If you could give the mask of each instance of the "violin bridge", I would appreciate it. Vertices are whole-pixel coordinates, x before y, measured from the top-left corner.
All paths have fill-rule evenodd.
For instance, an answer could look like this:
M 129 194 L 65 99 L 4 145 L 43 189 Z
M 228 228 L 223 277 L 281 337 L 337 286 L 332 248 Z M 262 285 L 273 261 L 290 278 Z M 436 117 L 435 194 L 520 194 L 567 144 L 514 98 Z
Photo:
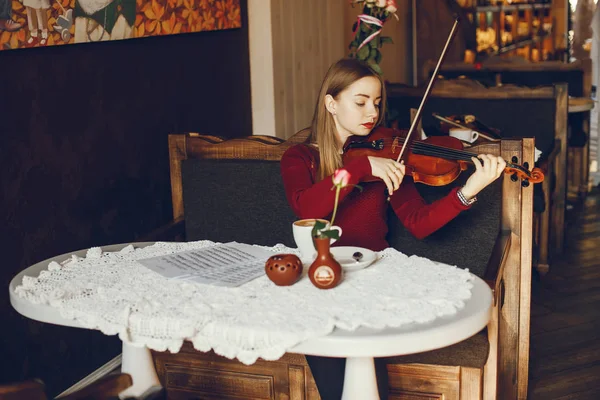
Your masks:
M 391 152 L 392 154 L 396 154 L 397 152 L 396 150 L 399 146 L 400 148 L 399 142 L 399 138 L 397 137 L 395 137 L 392 143 L 391 148 Z

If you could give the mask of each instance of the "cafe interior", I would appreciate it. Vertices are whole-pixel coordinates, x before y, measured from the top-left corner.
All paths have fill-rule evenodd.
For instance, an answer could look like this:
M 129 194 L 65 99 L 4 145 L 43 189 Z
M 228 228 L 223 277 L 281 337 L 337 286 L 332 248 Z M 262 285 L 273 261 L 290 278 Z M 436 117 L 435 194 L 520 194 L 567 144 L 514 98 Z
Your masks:
M 377 400 L 383 391 L 375 385 L 374 359 L 384 366 L 386 399 L 541 399 L 582 400 L 600 398 L 600 240 L 600 147 L 597 90 L 600 71 L 600 8 L 595 0 L 142 0 L 133 2 L 72 0 L 8 1 L 9 13 L 0 14 L 1 122 L 0 167 L 0 242 L 3 284 L 0 399 L 323 399 L 305 356 L 346 357 L 343 399 Z M 332 290 L 320 290 L 311 273 L 314 262 L 301 262 L 292 282 L 283 287 L 268 273 L 274 259 L 260 261 L 260 278 L 233 288 L 170 280 L 144 268 L 133 255 L 152 257 L 218 243 L 244 243 L 297 256 L 296 219 L 286 200 L 280 170 L 281 156 L 292 146 L 310 143 L 310 128 L 321 83 L 330 65 L 342 58 L 359 58 L 382 75 L 387 99 L 383 124 L 397 132 L 389 158 L 405 150 L 417 191 L 429 203 L 464 184 L 475 167 L 453 157 L 462 154 L 494 154 L 509 163 L 499 178 L 478 194 L 478 201 L 440 230 L 423 239 L 415 239 L 392 214 L 387 222 L 390 248 L 373 255 L 373 266 L 345 274 Z M 419 179 L 417 169 L 449 164 L 446 181 Z M 337 307 L 336 290 L 354 316 L 328 310 Z M 416 149 L 430 141 L 438 152 L 419 157 Z M 425 275 L 408 265 L 421 262 L 438 272 Z M 469 286 L 454 279 L 467 271 Z M 394 272 L 383 273 L 393 260 L 398 260 Z

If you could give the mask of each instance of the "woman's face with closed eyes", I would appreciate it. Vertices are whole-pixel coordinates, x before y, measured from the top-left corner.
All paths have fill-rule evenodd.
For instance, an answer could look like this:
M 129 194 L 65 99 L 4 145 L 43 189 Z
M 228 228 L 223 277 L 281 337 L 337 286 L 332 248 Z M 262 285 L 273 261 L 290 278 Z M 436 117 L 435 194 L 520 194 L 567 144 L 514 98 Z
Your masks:
M 335 98 L 327 94 L 325 104 L 328 111 L 332 114 L 336 127 L 340 143 L 344 144 L 348 137 L 355 135 L 360 136 L 365 136 L 370 133 L 378 119 L 381 99 L 381 83 L 376 77 L 370 76 L 366 76 L 356 81 L 344 90 Z

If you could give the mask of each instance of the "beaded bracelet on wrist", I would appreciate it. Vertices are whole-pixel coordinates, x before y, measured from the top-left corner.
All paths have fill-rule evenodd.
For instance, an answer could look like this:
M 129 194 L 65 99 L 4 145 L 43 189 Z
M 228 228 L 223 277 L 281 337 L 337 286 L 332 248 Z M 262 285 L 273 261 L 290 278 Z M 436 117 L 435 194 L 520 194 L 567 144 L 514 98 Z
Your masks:
M 467 200 L 463 193 L 461 189 L 460 188 L 457 192 L 458 197 L 461 203 L 465 206 L 470 206 L 477 201 L 477 200 L 476 196 L 475 196 L 469 200 Z

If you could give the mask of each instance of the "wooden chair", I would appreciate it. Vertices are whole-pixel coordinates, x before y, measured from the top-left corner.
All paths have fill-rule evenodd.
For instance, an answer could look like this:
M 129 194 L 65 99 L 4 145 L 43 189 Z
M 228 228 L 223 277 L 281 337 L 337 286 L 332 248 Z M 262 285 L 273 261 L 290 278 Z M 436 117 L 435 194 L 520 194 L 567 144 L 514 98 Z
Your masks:
M 512 181 L 509 175 L 487 188 L 480 194 L 477 206 L 457 217 L 443 228 L 423 240 L 417 240 L 408 234 L 393 215 L 388 222 L 390 229 L 389 239 L 390 245 L 407 254 L 417 254 L 453 265 L 459 265 L 484 278 L 495 292 L 495 303 L 492 320 L 485 331 L 455 346 L 426 353 L 391 358 L 389 367 L 392 387 L 397 383 L 403 384 L 400 393 L 412 392 L 427 385 L 435 385 L 448 398 L 482 398 L 486 399 L 525 398 L 527 391 L 529 332 L 529 305 L 532 253 L 533 187 L 524 188 L 517 182 Z M 533 157 L 533 139 L 514 140 L 504 140 L 500 143 L 473 146 L 470 150 L 476 153 L 489 153 L 532 165 Z M 420 186 L 419 191 L 430 202 L 444 195 L 448 189 Z M 483 339 L 489 347 L 489 352 L 485 358 L 478 360 L 478 350 L 483 346 L 476 341 Z M 468 176 L 464 175 L 452 185 L 461 185 Z
M 451 223 L 449 227 L 420 242 L 411 239 L 397 222 L 397 218 L 390 216 L 390 243 L 406 253 L 435 254 L 435 259 L 468 267 L 474 273 L 486 279 L 495 293 L 493 318 L 486 330 L 463 342 L 438 351 L 388 359 L 392 399 L 410 393 L 415 396 L 439 396 L 448 399 L 483 399 L 525 398 L 527 391 L 529 340 L 529 307 L 532 243 L 532 186 L 523 187 L 506 176 L 480 194 L 479 204 Z M 295 219 L 285 198 L 278 162 L 287 147 L 307 141 L 308 133 L 305 129 L 286 141 L 274 137 L 256 136 L 227 140 L 213 136 L 194 134 L 169 135 L 173 208 L 173 223 L 146 238 L 166 240 L 176 236 L 188 240 L 242 241 L 270 245 L 281 243 L 294 247 L 290 226 Z M 303 355 L 287 354 L 276 362 L 259 361 L 250 366 L 209 353 L 201 353 L 186 344 L 178 354 L 153 352 L 159 378 L 169 394 L 175 397 L 193 393 L 226 398 L 282 398 L 317 399 L 318 395 Z M 475 150 L 533 163 L 533 139 L 514 139 L 480 146 Z M 431 200 L 451 188 L 421 188 L 425 197 Z M 266 220 L 270 221 L 268 230 L 256 229 Z
M 591 93 L 591 60 L 578 60 L 567 63 L 560 61 L 549 61 L 532 63 L 512 62 L 508 59 L 492 59 L 477 67 L 471 64 L 461 63 L 447 64 L 442 67 L 441 75 L 448 79 L 463 77 L 479 81 L 487 85 L 508 84 L 530 87 L 550 86 L 556 84 L 566 84 L 568 88 L 569 103 L 576 103 L 582 100 L 589 100 Z M 581 114 L 569 115 L 569 138 L 567 160 L 567 193 L 571 199 L 576 200 L 586 196 L 588 190 L 589 168 L 589 158 L 590 116 L 588 112 Z M 435 64 L 429 62 L 427 66 L 428 75 L 434 70 Z
M 173 221 L 146 236 L 146 240 L 195 240 L 203 238 L 218 241 L 235 241 L 267 245 L 283 244 L 295 247 L 290 227 L 295 218 L 288 206 L 280 176 L 279 161 L 287 148 L 307 140 L 308 134 L 304 132 L 286 141 L 271 136 L 254 136 L 226 141 L 216 136 L 193 134 L 169 135 L 170 168 L 173 210 Z M 304 356 L 295 354 L 285 354 L 280 360 L 267 362 L 260 359 L 251 367 L 210 353 L 200 353 L 186 342 L 178 354 L 153 352 L 158 375 L 169 396 L 173 398 L 186 398 L 192 394 L 228 398 L 319 399 L 318 393 Z M 259 224 L 268 224 L 268 231 L 256 229 Z
M 119 394 L 132 385 L 132 380 L 130 374 L 110 374 L 95 381 L 89 385 L 81 389 L 58 398 L 62 400 L 115 400 L 119 399 Z M 23 382 L 0 386 L 0 400 L 47 400 L 44 383 L 39 380 L 31 380 Z
M 441 68 L 440 74 L 446 79 L 456 79 L 464 77 L 482 82 L 487 86 L 493 86 L 498 83 L 532 87 L 548 86 L 557 83 L 564 83 L 568 84 L 569 95 L 577 97 L 589 96 L 589 88 L 592 82 L 588 82 L 587 71 L 591 66 L 587 61 L 578 60 L 568 63 L 560 61 L 549 61 L 529 63 L 525 62 L 511 62 L 511 59 L 489 59 L 478 66 L 462 62 L 458 63 L 445 63 Z M 424 66 L 427 72 L 426 76 L 431 76 L 436 63 L 429 62 Z
M 24 399 L 37 400 L 45 400 L 47 399 L 43 382 L 39 380 L 30 380 L 11 384 L 0 385 L 0 400 L 20 400 Z
M 562 253 L 564 246 L 565 212 L 567 192 L 567 85 L 563 84 L 534 88 L 508 86 L 488 88 L 475 81 L 463 79 L 455 81 L 440 80 L 432 90 L 432 94 L 424 109 L 422 125 L 431 133 L 440 123 L 431 114 L 436 113 L 443 115 L 464 114 L 472 114 L 488 125 L 500 129 L 504 138 L 535 137 L 535 146 L 543 152 L 536 165 L 544 170 L 546 177 L 544 184 L 535 188 L 534 204 L 536 225 L 535 243 L 537 251 L 536 267 L 542 275 L 548 271 L 551 257 Z M 422 97 L 423 89 L 390 84 L 387 88 L 391 109 L 406 110 L 418 106 Z M 410 115 L 406 112 L 399 115 L 399 126 L 409 126 Z

